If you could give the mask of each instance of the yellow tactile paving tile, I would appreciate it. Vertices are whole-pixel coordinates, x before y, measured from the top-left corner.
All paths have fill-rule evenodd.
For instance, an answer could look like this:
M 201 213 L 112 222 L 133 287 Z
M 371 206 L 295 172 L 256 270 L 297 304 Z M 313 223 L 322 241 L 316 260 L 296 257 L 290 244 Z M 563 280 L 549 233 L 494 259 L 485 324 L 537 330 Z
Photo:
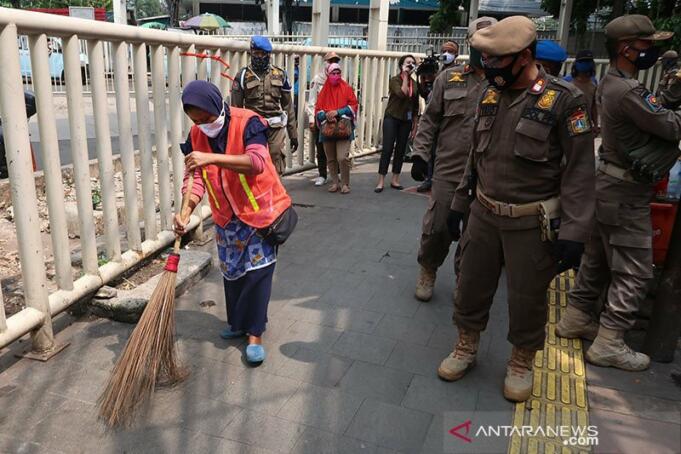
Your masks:
M 567 305 L 567 293 L 574 281 L 574 272 L 570 271 L 558 277 L 551 283 L 547 296 L 549 306 L 548 312 L 547 335 L 544 350 L 537 352 L 535 359 L 534 378 L 532 396 L 527 402 L 517 404 L 514 411 L 513 425 L 552 428 L 560 426 L 586 427 L 589 421 L 587 391 L 583 353 L 583 343 L 578 339 L 569 340 L 557 337 L 554 329 Z M 507 451 L 512 454 L 586 454 L 592 452 L 589 447 L 566 446 L 560 435 L 554 437 L 548 436 L 521 437 L 515 434 L 511 439 Z

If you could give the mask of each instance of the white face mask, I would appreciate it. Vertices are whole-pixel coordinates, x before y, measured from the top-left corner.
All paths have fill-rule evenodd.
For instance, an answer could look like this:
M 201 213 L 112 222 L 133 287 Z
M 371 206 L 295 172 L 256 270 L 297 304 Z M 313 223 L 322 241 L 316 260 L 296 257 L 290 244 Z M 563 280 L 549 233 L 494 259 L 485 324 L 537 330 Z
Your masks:
M 210 123 L 203 124 L 197 125 L 205 135 L 211 138 L 215 138 L 220 132 L 224 125 L 225 121 L 225 113 L 224 108 L 219 117 L 214 121 Z
M 447 52 L 446 52 L 441 55 L 441 61 L 442 61 L 444 65 L 449 65 L 454 62 L 457 56 L 451 53 Z

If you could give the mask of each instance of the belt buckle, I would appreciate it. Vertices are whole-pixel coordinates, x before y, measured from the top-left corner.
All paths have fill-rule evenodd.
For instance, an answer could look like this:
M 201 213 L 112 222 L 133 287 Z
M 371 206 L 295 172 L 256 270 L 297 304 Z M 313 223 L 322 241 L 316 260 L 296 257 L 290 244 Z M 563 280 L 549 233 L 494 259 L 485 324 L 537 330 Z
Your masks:
M 512 217 L 512 205 L 508 204 L 503 204 L 499 203 L 499 213 L 497 213 L 501 216 L 508 217 Z

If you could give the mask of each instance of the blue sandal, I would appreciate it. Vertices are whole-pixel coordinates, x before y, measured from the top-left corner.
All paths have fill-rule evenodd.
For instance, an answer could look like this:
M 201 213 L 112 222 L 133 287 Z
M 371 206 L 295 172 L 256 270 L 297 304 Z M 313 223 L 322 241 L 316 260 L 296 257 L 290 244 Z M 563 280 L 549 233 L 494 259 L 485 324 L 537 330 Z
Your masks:
M 249 363 L 254 364 L 258 364 L 263 362 L 266 356 L 265 350 L 261 344 L 249 344 L 246 348 L 246 358 Z
M 231 328 L 226 328 L 220 332 L 220 337 L 227 340 L 238 338 L 246 335 L 246 331 L 232 331 Z

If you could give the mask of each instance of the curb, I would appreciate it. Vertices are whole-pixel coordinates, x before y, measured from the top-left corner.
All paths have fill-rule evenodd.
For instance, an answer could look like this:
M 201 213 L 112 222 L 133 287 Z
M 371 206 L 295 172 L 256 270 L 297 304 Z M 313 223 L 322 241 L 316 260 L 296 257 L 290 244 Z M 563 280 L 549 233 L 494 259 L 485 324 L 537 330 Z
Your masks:
M 90 304 L 91 313 L 96 316 L 126 323 L 137 323 L 144 309 L 164 272 L 154 276 L 146 282 L 131 290 L 118 290 L 113 298 L 93 298 Z M 181 258 L 177 274 L 176 289 L 176 295 L 179 295 L 205 276 L 209 272 L 212 261 L 212 257 L 210 253 L 194 250 L 182 250 L 180 254 Z

